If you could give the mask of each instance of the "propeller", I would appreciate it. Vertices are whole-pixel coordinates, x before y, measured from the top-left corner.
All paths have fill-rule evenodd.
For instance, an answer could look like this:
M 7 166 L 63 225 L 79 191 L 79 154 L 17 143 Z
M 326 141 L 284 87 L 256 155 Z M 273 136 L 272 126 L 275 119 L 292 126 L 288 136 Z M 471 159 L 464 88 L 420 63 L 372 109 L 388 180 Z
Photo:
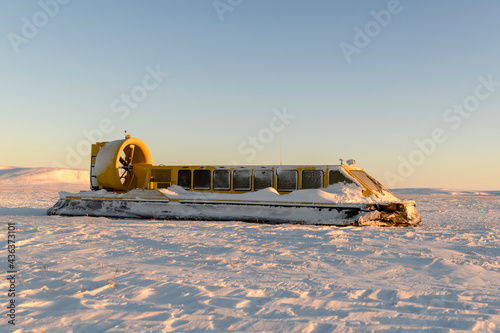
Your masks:
M 120 176 L 120 180 L 124 185 L 127 181 L 130 184 L 132 180 L 133 174 L 132 175 L 133 165 L 133 160 L 135 149 L 135 145 L 129 145 L 123 149 L 122 154 L 119 159 L 120 164 L 119 169 L 123 169 L 123 171 Z

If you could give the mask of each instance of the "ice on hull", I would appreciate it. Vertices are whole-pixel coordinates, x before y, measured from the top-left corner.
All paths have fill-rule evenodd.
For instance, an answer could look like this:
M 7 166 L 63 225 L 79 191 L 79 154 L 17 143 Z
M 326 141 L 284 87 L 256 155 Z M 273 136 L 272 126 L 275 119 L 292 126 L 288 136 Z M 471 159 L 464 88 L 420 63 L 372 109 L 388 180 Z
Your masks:
M 348 204 L 344 206 L 336 205 L 310 205 L 287 203 L 262 204 L 246 202 L 215 202 L 177 201 L 157 200 L 64 198 L 59 200 L 54 206 L 47 211 L 47 215 L 81 216 L 152 219 L 238 221 L 276 224 L 291 223 L 319 225 L 350 226 L 374 225 L 379 226 L 414 226 L 420 222 L 420 216 L 416 210 L 414 203 L 382 204 Z

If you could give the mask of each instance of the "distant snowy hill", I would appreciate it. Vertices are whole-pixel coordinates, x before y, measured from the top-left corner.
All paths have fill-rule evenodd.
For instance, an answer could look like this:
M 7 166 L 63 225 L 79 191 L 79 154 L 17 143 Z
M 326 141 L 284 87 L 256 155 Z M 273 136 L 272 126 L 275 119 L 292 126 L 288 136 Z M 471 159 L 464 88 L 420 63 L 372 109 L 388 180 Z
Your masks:
M 391 192 L 397 196 L 398 194 L 421 195 L 445 195 L 466 196 L 500 196 L 500 191 L 482 191 L 462 190 L 458 190 L 438 188 L 403 188 L 399 189 L 390 189 Z
M 7 166 L 0 166 L 0 190 L 12 189 L 33 190 L 85 190 L 89 189 L 89 170 L 49 168 L 47 167 L 35 168 L 31 168 Z

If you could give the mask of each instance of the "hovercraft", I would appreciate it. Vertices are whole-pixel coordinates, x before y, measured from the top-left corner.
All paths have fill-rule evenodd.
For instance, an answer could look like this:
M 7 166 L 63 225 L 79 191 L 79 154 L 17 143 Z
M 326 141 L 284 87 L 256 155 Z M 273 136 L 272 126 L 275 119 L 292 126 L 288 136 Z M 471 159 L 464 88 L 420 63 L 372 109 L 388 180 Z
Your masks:
M 47 211 L 48 215 L 105 217 L 118 218 L 259 222 L 264 223 L 293 223 L 344 226 L 376 225 L 381 226 L 416 226 L 421 220 L 415 202 L 399 200 L 379 182 L 350 160 L 339 165 L 322 165 L 212 166 L 175 166 L 153 165 L 149 149 L 141 139 L 128 137 L 124 139 L 108 142 L 99 142 L 92 145 L 91 154 L 90 183 L 91 190 L 77 193 L 60 192 L 60 200 Z

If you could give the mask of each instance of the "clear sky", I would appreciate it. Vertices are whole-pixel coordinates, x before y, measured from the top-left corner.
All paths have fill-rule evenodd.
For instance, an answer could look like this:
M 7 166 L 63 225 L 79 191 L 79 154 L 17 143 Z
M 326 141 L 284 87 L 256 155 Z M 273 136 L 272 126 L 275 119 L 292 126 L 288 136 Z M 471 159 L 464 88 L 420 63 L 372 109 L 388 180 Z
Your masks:
M 284 124 L 283 164 L 338 164 L 340 159 L 356 158 L 358 164 L 389 187 L 443 187 L 461 189 L 500 190 L 500 2 L 454 0 L 432 1 L 332 1 L 264 0 L 80 1 L 74 0 L 4 1 L 0 3 L 0 132 L 2 139 L 0 165 L 88 168 L 90 141 L 122 139 L 125 130 L 147 143 L 155 164 L 279 164 L 281 117 Z

